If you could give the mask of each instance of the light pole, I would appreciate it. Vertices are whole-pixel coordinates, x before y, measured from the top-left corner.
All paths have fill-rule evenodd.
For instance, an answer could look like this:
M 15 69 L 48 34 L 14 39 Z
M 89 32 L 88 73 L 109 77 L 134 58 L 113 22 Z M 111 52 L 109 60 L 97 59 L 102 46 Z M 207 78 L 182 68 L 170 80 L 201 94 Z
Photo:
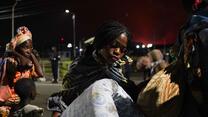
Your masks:
M 73 56 L 72 58 L 75 59 L 76 57 L 76 20 L 75 16 L 76 18 L 75 13 L 72 12 L 68 10 L 64 10 L 66 11 L 64 12 L 68 14 L 69 12 L 72 16 L 73 26 L 73 42 L 72 46 L 73 52 L 72 50 Z
M 12 7 L 12 39 L 14 36 L 14 11 L 16 6 L 18 2 L 18 1 L 22 1 L 20 0 L 15 0 L 15 2 Z
M 12 7 L 12 39 L 14 36 L 14 11 L 18 1 L 16 0 L 15 1 L 15 2 Z

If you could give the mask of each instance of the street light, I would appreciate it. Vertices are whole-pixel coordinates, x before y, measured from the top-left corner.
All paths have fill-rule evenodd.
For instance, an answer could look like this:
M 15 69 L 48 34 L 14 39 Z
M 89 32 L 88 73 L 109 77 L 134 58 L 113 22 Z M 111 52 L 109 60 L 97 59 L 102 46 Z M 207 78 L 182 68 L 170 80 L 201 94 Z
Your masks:
M 15 2 L 12 7 L 12 39 L 14 36 L 14 11 L 16 6 L 18 2 L 18 1 L 22 1 L 20 0 L 15 0 Z
M 73 59 L 76 58 L 76 47 L 75 49 L 76 45 L 76 35 L 75 22 L 75 13 L 72 12 L 67 9 L 66 8 L 65 13 L 69 14 L 69 12 L 72 16 L 73 24 L 73 45 L 72 46 L 73 50 L 72 54 L 73 52 Z

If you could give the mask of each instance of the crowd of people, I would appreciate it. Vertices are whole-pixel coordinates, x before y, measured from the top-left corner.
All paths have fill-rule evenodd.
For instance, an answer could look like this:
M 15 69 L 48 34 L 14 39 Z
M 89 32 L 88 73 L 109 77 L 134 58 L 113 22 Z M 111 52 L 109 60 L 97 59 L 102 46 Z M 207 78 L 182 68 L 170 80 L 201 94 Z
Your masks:
M 162 52 L 160 52 L 162 51 L 158 49 L 154 49 L 152 50 L 145 55 L 138 58 L 136 65 L 136 67 L 139 71 L 143 71 L 143 78 L 144 80 L 148 79 L 153 75 L 159 71 L 167 67 L 169 63 L 169 61 L 164 60 L 164 56 Z
M 208 49 L 208 42 L 207 38 L 208 30 L 208 0 L 183 0 L 184 6 L 191 15 L 189 19 L 179 31 L 178 39 L 170 53 L 177 58 L 171 62 L 166 61 L 162 52 L 158 49 L 154 49 L 150 51 L 144 56 L 140 57 L 137 62 L 136 67 L 144 72 L 144 81 L 138 84 L 131 80 L 128 67 L 131 67 L 133 60 L 127 55 L 132 36 L 127 27 L 117 21 L 112 20 L 104 22 L 96 31 L 93 38 L 86 48 L 84 54 L 74 59 L 70 66 L 68 71 L 64 77 L 62 83 L 64 89 L 58 92 L 54 92 L 47 100 L 47 109 L 52 112 L 52 117 L 96 117 L 100 116 L 113 117 L 199 117 L 208 117 L 208 81 L 207 77 L 208 59 L 206 54 L 204 54 L 204 50 Z M 0 117 L 39 117 L 43 116 L 43 108 L 31 104 L 31 100 L 34 100 L 36 96 L 36 87 L 34 81 L 36 79 L 45 76 L 39 63 L 40 57 L 33 47 L 32 40 L 32 34 L 27 27 L 23 26 L 18 28 L 17 33 L 6 46 L 6 50 L 4 55 L 0 60 Z M 53 52 L 50 57 L 54 79 L 52 83 L 57 83 L 58 75 L 58 62 L 60 58 L 56 47 L 52 47 Z

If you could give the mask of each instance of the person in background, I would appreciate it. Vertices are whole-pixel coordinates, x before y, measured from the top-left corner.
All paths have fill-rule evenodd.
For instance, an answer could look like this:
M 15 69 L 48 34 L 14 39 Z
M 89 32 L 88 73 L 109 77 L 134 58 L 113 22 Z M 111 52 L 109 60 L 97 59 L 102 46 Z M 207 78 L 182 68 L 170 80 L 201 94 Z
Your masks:
M 151 63 L 150 75 L 152 76 L 153 75 L 159 71 L 167 67 L 168 65 L 168 64 L 164 59 L 164 57 L 162 53 L 159 49 L 154 49 L 152 50 L 146 55 L 150 57 Z
M 53 79 L 52 83 L 58 83 L 58 73 L 59 65 L 58 65 L 60 58 L 57 48 L 54 46 L 50 49 L 52 49 L 52 51 L 50 55 L 51 66 L 52 70 Z
M 32 105 L 30 104 L 32 100 L 34 100 L 36 96 L 36 87 L 34 81 L 32 79 L 24 78 L 17 81 L 14 86 L 14 89 L 17 94 L 20 98 L 20 102 L 19 104 L 12 107 L 11 110 L 9 117 L 42 117 L 43 115 L 43 108 L 41 108 L 35 105 Z
M 138 58 L 136 65 L 137 70 L 144 72 L 143 73 L 143 80 L 148 80 L 150 78 L 151 74 L 150 75 L 151 67 L 151 60 L 149 56 L 145 55 L 146 56 L 142 56 Z
M 14 38 L 11 39 L 10 44 L 9 42 L 6 46 L 6 50 L 5 54 L 3 58 L 4 64 L 1 66 L 4 66 L 1 70 L 2 73 L 0 81 L 2 87 L 6 87 L 7 90 L 3 90 L 3 91 L 5 94 L 9 94 L 6 98 L 4 97 L 0 97 L 0 100 L 4 102 L 8 102 L 7 101 L 16 103 L 18 100 L 19 99 L 15 92 L 13 88 L 15 83 L 20 79 L 25 78 L 36 78 L 43 77 L 43 74 L 42 69 L 39 63 L 37 58 L 33 52 L 32 35 L 28 28 L 24 26 L 17 28 L 17 33 Z
M 144 80 L 145 80 L 149 78 L 154 75 L 154 74 L 167 67 L 168 66 L 168 62 L 167 62 L 163 59 L 163 55 L 161 51 L 158 49 L 155 49 L 151 50 L 151 51 L 147 53 L 147 55 L 140 57 L 137 62 L 136 66 L 138 70 L 143 71 L 144 75 Z

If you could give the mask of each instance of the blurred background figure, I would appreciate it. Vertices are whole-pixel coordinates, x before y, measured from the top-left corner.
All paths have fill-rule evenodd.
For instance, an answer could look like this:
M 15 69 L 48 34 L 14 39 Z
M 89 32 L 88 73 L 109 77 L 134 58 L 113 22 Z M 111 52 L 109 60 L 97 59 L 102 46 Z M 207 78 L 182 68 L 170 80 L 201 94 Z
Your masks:
M 168 63 L 164 60 L 164 57 L 162 53 L 159 49 L 154 49 L 148 53 L 147 56 L 149 56 L 151 61 L 151 66 L 150 75 L 153 75 L 162 69 L 165 69 L 163 68 L 167 67 Z
M 141 57 L 137 60 L 136 67 L 138 70 L 143 72 L 144 81 L 145 80 L 149 78 L 156 73 L 162 69 L 164 69 L 166 66 L 167 68 L 168 62 L 165 61 L 162 53 L 159 49 L 155 49 L 151 50 L 151 51 L 147 53 L 147 55 Z
M 141 71 L 142 73 L 143 71 L 143 80 L 145 80 L 149 78 L 150 76 L 151 62 L 151 60 L 149 56 L 145 55 L 146 56 L 142 56 L 138 58 L 136 65 L 137 70 Z
M 57 82 L 58 78 L 58 71 L 59 67 L 58 63 L 60 59 L 60 57 L 57 49 L 54 45 L 51 49 L 52 51 L 50 54 L 50 58 L 52 71 L 53 79 L 52 83 L 58 83 L 58 80 Z

